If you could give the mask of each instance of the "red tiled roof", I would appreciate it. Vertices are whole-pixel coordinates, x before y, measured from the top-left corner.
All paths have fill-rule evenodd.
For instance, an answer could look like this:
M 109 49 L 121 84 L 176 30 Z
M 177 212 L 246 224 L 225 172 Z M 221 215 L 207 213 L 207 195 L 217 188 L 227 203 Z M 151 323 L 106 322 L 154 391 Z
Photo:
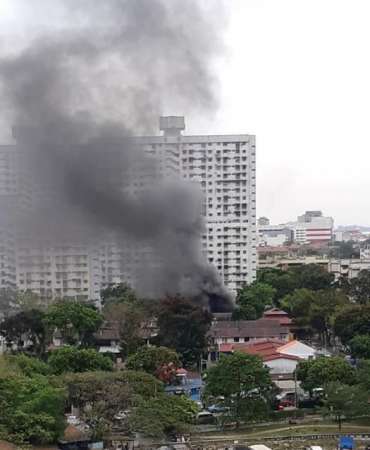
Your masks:
M 217 322 L 213 324 L 209 332 L 209 336 L 215 338 L 236 338 L 234 337 L 245 338 L 259 339 L 266 338 L 279 338 L 285 334 L 289 334 L 289 329 L 281 324 L 280 324 L 279 320 L 267 319 L 264 318 L 252 321 L 248 321 L 244 320 L 240 321 L 227 321 Z
M 253 355 L 257 355 L 261 357 L 264 361 L 268 361 L 276 359 L 282 359 L 299 360 L 300 358 L 296 356 L 288 355 L 279 353 L 279 349 L 284 346 L 285 346 L 285 342 L 280 340 L 274 339 L 266 339 L 258 342 L 243 343 L 221 344 L 220 347 L 220 352 L 228 353 L 237 351 Z
M 281 310 L 277 308 L 272 308 L 272 309 L 265 311 L 263 317 L 265 319 L 274 320 L 278 320 L 281 326 L 288 326 L 292 324 L 292 320 L 285 311 Z

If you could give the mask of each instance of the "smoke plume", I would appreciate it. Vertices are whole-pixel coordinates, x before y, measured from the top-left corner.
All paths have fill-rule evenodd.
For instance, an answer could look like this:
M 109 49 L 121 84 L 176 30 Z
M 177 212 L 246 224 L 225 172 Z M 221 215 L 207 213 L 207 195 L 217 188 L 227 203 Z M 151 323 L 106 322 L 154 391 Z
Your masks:
M 102 241 L 108 235 L 129 246 L 142 249 L 138 267 L 139 279 L 137 287 L 142 294 L 152 296 L 178 293 L 212 303 L 218 309 L 227 309 L 229 297 L 212 266 L 205 261 L 201 251 L 201 237 L 204 225 L 201 216 L 201 195 L 198 188 L 177 179 L 159 179 L 154 176 L 159 170 L 157 161 L 144 153 L 134 136 L 152 134 L 157 127 L 158 117 L 164 111 L 180 111 L 186 114 L 209 114 L 218 106 L 214 95 L 215 81 L 210 64 L 221 48 L 218 38 L 223 15 L 212 8 L 204 9 L 199 0 L 109 0 L 102 2 L 91 0 L 55 1 L 64 20 L 62 25 L 36 36 L 32 42 L 15 54 L 0 59 L 0 83 L 3 112 L 14 126 L 20 163 L 25 179 L 24 191 L 33 191 L 32 199 L 16 211 L 19 234 L 46 242 L 84 240 L 90 243 Z M 156 264 L 145 262 L 145 249 L 156 256 Z M 51 5 L 47 0 L 35 2 L 46 9 Z M 136 179 L 136 173 L 147 173 L 147 178 Z

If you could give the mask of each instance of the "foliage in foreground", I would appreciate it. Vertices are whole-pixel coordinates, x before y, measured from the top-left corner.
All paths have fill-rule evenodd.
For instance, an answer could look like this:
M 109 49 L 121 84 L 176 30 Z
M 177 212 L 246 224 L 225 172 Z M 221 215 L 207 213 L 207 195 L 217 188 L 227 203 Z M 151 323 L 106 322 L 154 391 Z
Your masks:
M 300 361 L 297 367 L 297 378 L 301 383 L 302 388 L 307 391 L 312 392 L 313 389 L 318 388 L 322 388 L 326 384 L 332 382 L 340 382 L 349 385 L 356 383 L 356 375 L 354 370 L 345 359 L 338 357 L 320 357 L 316 359 L 304 361 Z
M 359 385 L 350 386 L 337 382 L 327 383 L 325 387 L 325 392 L 326 396 L 325 403 L 324 414 L 333 416 L 337 423 L 340 431 L 343 419 L 359 416 L 363 416 L 369 414 L 370 410 L 368 399 L 368 397 Z
M 184 396 L 171 396 L 161 393 L 150 399 L 140 401 L 130 417 L 129 424 L 131 429 L 149 436 L 161 437 L 171 435 L 171 434 L 184 432 L 188 430 L 190 424 L 194 423 L 194 419 L 198 409 L 196 403 Z
M 261 358 L 257 356 L 237 352 L 230 355 L 221 357 L 220 361 L 213 367 L 210 368 L 207 372 L 205 395 L 209 399 L 219 399 L 218 403 L 224 408 L 226 417 L 238 426 L 241 421 L 256 419 L 260 419 L 268 415 L 270 394 L 272 390 L 272 382 L 269 374 L 269 370 L 264 366 Z
M 81 349 L 70 346 L 65 346 L 52 351 L 48 359 L 48 363 L 50 367 L 50 371 L 54 374 L 58 375 L 67 372 L 83 372 L 100 370 L 107 371 L 111 371 L 113 368 L 112 360 L 108 357 L 101 354 L 94 349 Z
M 140 348 L 137 352 L 129 357 L 126 362 L 126 367 L 130 370 L 143 371 L 157 377 L 164 382 L 171 382 L 176 373 L 176 369 L 180 367 L 180 359 L 178 354 L 174 351 L 166 347 L 145 346 Z
M 53 442 L 59 437 L 64 428 L 64 406 L 65 394 L 64 389 L 50 385 L 46 377 L 40 376 L 28 377 L 15 372 L 9 373 L 0 373 L 0 429 L 8 440 L 18 443 L 21 442 L 29 442 L 35 444 L 41 444 Z

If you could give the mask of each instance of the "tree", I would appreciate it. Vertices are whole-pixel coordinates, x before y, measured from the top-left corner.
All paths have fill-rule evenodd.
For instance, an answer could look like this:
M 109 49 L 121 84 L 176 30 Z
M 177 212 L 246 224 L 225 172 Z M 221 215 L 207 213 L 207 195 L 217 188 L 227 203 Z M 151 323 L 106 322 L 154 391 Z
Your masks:
M 161 302 L 158 314 L 158 341 L 161 346 L 172 348 L 179 354 L 185 367 L 193 366 L 198 363 L 203 352 L 207 347 L 207 333 L 211 324 L 211 316 L 209 312 L 189 301 L 180 297 L 168 297 Z
M 16 300 L 17 307 L 23 311 L 32 310 L 45 310 L 47 307 L 47 302 L 38 295 L 29 289 L 24 291 L 16 291 L 16 297 L 15 302 Z
M 162 383 L 152 376 L 144 372 L 126 371 L 120 371 L 118 372 L 100 372 L 68 373 L 54 379 L 54 383 L 58 386 L 65 387 L 67 394 L 67 404 L 76 406 L 80 409 L 81 417 L 89 426 L 95 438 L 101 438 L 102 434 L 109 432 L 114 421 L 114 416 L 122 410 L 131 410 L 139 404 L 164 393 Z
M 303 264 L 303 265 L 289 269 L 297 279 L 297 283 L 299 288 L 304 288 L 316 291 L 321 290 L 325 290 L 331 288 L 334 282 L 334 274 L 330 273 L 322 266 L 318 264 Z
M 311 290 L 302 288 L 304 289 L 297 289 L 283 298 L 281 302 L 281 307 L 287 312 L 294 318 L 297 325 L 302 326 L 310 326 L 310 319 L 311 305 L 313 304 L 315 297 L 315 293 Z
M 350 305 L 337 312 L 334 319 L 334 326 L 333 326 L 335 335 L 339 337 L 344 345 L 348 345 L 349 341 L 356 335 L 370 335 L 370 305 Z
M 332 332 L 334 316 L 339 310 L 344 308 L 349 303 L 348 299 L 340 290 L 332 288 L 333 289 L 314 291 L 306 289 L 302 289 L 296 290 L 291 294 L 285 297 L 281 303 L 283 309 L 288 312 L 295 320 L 295 324 L 307 330 L 311 333 L 314 332 L 319 334 L 322 343 L 326 345 L 330 343 Z
M 101 299 L 103 305 L 107 305 L 113 303 L 115 304 L 120 303 L 135 303 L 138 299 L 135 292 L 128 284 L 124 283 L 119 283 L 117 284 L 113 284 L 107 287 L 101 291 Z
M 156 378 L 144 372 L 140 372 L 126 370 L 114 372 L 100 372 L 66 373 L 55 379 L 56 386 L 61 387 L 65 387 L 68 394 L 68 403 L 76 406 L 82 409 L 89 404 L 93 405 L 103 401 L 106 405 L 106 409 L 110 411 L 111 416 L 133 404 L 139 398 L 149 399 L 163 391 L 163 384 Z
M 353 241 L 348 241 L 346 242 L 335 242 L 333 247 L 330 248 L 330 257 L 338 259 L 344 259 L 359 258 L 360 256 L 360 252 L 358 244 L 357 244 Z
M 257 275 L 257 281 L 269 285 L 275 289 L 274 304 L 279 305 L 280 299 L 291 293 L 298 288 L 297 280 L 295 276 L 292 272 L 283 270 L 281 269 L 269 268 L 267 269 L 262 269 L 258 270 Z
M 272 383 L 269 371 L 263 364 L 262 359 L 257 356 L 236 352 L 231 355 L 226 356 L 222 356 L 218 363 L 207 371 L 206 380 L 205 396 L 209 398 L 212 397 L 223 397 L 222 403 L 228 412 L 231 420 L 236 422 L 237 428 L 242 420 L 247 420 L 261 418 L 267 414 L 268 410 L 268 401 L 269 393 L 272 388 Z
M 19 371 L 24 375 L 29 377 L 33 377 L 37 375 L 42 375 L 46 376 L 50 374 L 50 369 L 48 365 L 43 361 L 38 358 L 28 356 L 23 353 L 13 355 L 6 355 L 5 357 L 6 361 L 14 370 Z
M 357 385 L 351 386 L 337 382 L 328 383 L 325 388 L 325 402 L 324 415 L 330 414 L 334 417 L 338 424 L 339 432 L 341 428 L 343 418 L 348 418 L 368 414 L 370 409 L 369 407 L 368 398 L 364 393 L 361 387 Z
M 174 351 L 165 347 L 145 346 L 140 348 L 137 352 L 129 357 L 126 362 L 126 369 L 146 372 L 154 376 L 156 376 L 164 382 L 170 382 L 176 374 L 176 369 L 180 367 L 180 359 L 178 354 Z
M 18 443 L 23 442 L 34 444 L 44 444 L 54 442 L 60 435 L 64 428 L 64 390 L 50 385 L 46 377 L 25 377 L 13 372 L 12 376 L 6 376 L 0 375 L 0 406 L 1 410 L 0 421 L 0 429 L 3 430 L 7 440 Z
M 126 356 L 133 354 L 145 343 L 143 336 L 143 327 L 150 316 L 149 311 L 144 308 L 144 304 L 141 302 L 133 302 L 135 303 L 127 302 L 119 303 L 110 302 L 103 308 L 103 314 L 106 320 L 117 322 L 119 327 L 122 353 Z
M 370 301 L 370 270 L 361 270 L 357 276 L 349 280 L 349 294 L 352 299 L 357 303 L 363 305 L 367 305 Z
M 370 392 L 370 360 L 368 359 L 361 359 L 357 364 L 357 369 L 356 373 L 357 377 L 357 383 L 360 385 L 364 392 Z
M 315 264 L 308 264 L 290 268 L 288 270 L 274 269 L 263 269 L 258 271 L 257 276 L 257 281 L 268 284 L 276 290 L 275 299 L 274 298 L 275 304 L 279 305 L 280 300 L 290 294 L 297 289 L 306 289 L 314 291 L 330 289 L 333 285 L 334 281 L 334 275 L 328 272 L 321 265 Z
M 356 335 L 348 343 L 349 347 L 352 357 L 359 359 L 370 359 L 370 335 Z
M 183 432 L 188 430 L 190 424 L 194 422 L 194 418 L 198 410 L 196 403 L 184 396 L 169 396 L 162 393 L 153 398 L 140 401 L 138 405 L 129 417 L 129 425 L 132 432 L 140 432 L 147 436 L 158 437 L 166 437 Z
M 31 310 L 22 311 L 14 315 L 8 316 L 0 325 L 0 334 L 5 337 L 8 346 L 15 344 L 19 350 L 24 349 L 39 356 L 45 352 L 46 342 L 46 328 L 44 322 L 45 315 L 42 311 L 35 309 L 29 309 Z M 31 345 L 24 348 L 27 341 L 31 341 Z
M 234 310 L 233 318 L 239 320 L 255 320 L 261 318 L 267 305 L 272 305 L 277 290 L 265 283 L 257 282 L 253 282 L 251 285 L 243 287 L 238 293 L 236 301 L 238 309 Z
M 89 344 L 93 341 L 93 334 L 96 332 L 103 321 L 102 315 L 92 306 L 79 302 L 67 300 L 64 300 L 50 306 L 47 311 L 44 321 L 47 326 L 53 331 L 57 328 L 62 335 L 62 338 L 66 344 L 76 344 L 80 343 L 85 346 Z
M 349 364 L 347 361 L 340 357 L 320 357 L 316 359 L 304 361 L 300 361 L 297 367 L 297 378 L 300 382 L 303 389 L 311 393 L 316 388 L 322 388 L 326 384 L 332 382 L 341 382 L 345 384 L 352 385 L 356 380 L 354 369 Z
M 99 353 L 93 349 L 80 349 L 70 346 L 65 346 L 55 350 L 49 355 L 48 362 L 51 372 L 57 375 L 66 372 L 82 372 L 103 370 L 104 371 L 111 371 L 113 367 L 112 362 L 110 358 Z
M 326 346 L 331 343 L 331 338 L 334 319 L 336 313 L 348 305 L 349 301 L 346 295 L 341 290 L 331 288 L 333 289 L 321 290 L 316 292 L 313 303 L 311 305 L 309 318 L 311 327 L 319 334 L 322 343 Z

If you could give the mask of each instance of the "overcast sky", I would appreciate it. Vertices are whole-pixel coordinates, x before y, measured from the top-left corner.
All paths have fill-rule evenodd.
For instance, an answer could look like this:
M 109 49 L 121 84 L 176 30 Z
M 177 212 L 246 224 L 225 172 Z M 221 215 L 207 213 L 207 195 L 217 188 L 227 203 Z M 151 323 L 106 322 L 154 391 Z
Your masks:
M 215 118 L 187 118 L 187 133 L 248 133 L 257 135 L 258 215 L 268 215 L 274 223 L 291 220 L 306 209 L 319 209 L 335 218 L 336 224 L 356 224 L 370 225 L 370 51 L 370 0 L 227 0 L 230 13 L 229 22 L 225 37 L 227 54 L 217 63 L 219 82 L 220 108 Z M 0 0 L 0 49 L 10 44 L 12 36 L 40 26 L 40 17 L 35 17 L 22 7 L 22 3 L 30 5 L 30 0 Z

